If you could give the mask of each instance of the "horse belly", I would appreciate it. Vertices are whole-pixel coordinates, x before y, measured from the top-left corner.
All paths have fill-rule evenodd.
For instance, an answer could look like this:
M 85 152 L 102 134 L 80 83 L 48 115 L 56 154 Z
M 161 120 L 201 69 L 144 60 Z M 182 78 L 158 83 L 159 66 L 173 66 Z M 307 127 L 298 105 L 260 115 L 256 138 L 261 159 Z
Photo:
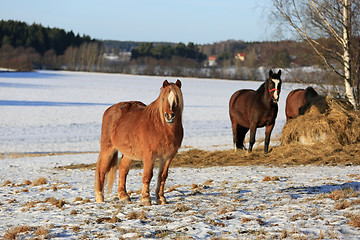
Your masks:
M 112 147 L 116 149 L 123 154 L 130 156 L 134 159 L 138 159 L 138 155 L 142 154 L 139 151 L 137 146 L 139 141 L 138 134 L 137 134 L 139 127 L 138 120 L 142 114 L 146 105 L 140 102 L 121 102 L 110 107 L 105 113 L 103 118 L 102 133 L 102 142 L 110 142 Z
M 182 136 L 180 141 L 171 131 L 166 132 L 162 124 L 150 121 L 143 113 L 129 113 L 119 120 L 119 124 L 114 133 L 113 138 L 113 142 L 116 149 L 121 153 L 135 160 L 143 160 L 147 157 L 156 158 L 167 158 L 174 155 L 177 151 L 181 144 Z

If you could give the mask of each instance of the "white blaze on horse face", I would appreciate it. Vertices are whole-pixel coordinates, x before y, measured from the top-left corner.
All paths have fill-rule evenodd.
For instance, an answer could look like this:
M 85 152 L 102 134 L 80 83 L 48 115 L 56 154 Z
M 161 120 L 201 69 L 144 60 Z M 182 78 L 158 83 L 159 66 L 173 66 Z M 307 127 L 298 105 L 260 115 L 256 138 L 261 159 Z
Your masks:
M 276 90 L 278 89 L 278 85 L 280 81 L 281 80 L 276 79 L 272 79 L 272 81 L 273 81 L 275 85 L 274 89 L 277 89 L 274 91 L 274 92 L 273 96 L 275 100 L 278 100 L 279 96 L 278 94 L 278 90 Z
M 170 109 L 173 110 L 173 106 L 175 102 L 176 98 L 174 92 L 172 91 L 169 93 L 168 100 L 170 107 Z

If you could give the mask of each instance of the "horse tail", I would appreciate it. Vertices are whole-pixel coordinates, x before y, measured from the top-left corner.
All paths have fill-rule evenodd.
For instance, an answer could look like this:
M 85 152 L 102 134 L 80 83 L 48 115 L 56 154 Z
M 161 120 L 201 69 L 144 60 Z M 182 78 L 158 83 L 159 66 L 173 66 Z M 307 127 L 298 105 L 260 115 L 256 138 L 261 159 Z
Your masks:
M 113 184 L 115 180 L 117 170 L 118 166 L 117 167 L 118 159 L 118 152 L 115 152 L 112 158 L 107 175 L 105 181 L 106 181 L 108 185 L 107 189 L 106 194 L 110 194 L 112 190 Z
M 312 87 L 307 87 L 305 90 L 303 100 L 304 98 L 304 103 L 302 107 L 299 108 L 299 115 L 304 115 L 306 111 L 310 108 L 316 99 L 319 95 Z

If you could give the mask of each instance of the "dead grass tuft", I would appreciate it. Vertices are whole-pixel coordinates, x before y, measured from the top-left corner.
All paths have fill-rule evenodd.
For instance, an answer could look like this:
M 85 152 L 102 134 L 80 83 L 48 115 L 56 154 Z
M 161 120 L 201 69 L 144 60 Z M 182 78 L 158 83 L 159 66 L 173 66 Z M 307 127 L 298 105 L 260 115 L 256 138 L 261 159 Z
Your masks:
M 74 202 L 81 201 L 83 201 L 83 198 L 81 197 L 75 197 Z
M 281 179 L 277 176 L 272 176 L 274 177 L 267 176 L 266 175 L 262 181 L 266 182 L 267 181 L 278 181 Z
M 220 215 L 225 214 L 231 211 L 228 206 L 224 206 L 219 210 L 218 215 Z
M 354 196 L 355 192 L 354 189 L 350 188 L 347 188 L 343 189 L 337 189 L 331 192 L 329 196 L 331 199 L 335 200 L 339 200 L 347 198 Z
M 37 186 L 47 184 L 47 180 L 43 177 L 41 177 L 39 178 L 35 180 L 34 179 L 33 186 Z
M 24 185 L 28 185 L 27 186 L 32 184 L 33 183 L 29 180 L 25 180 L 24 183 Z
M 11 240 L 18 239 L 17 237 L 20 233 L 24 233 L 34 230 L 30 227 L 25 225 L 20 225 L 22 226 L 17 226 L 10 229 L 6 231 L 3 237 L 4 240 Z
M 66 201 L 61 199 L 57 199 L 53 197 L 51 197 L 46 199 L 45 199 L 44 203 L 48 203 L 52 204 L 52 205 L 57 207 L 61 209 L 62 209 L 65 204 L 67 203 Z
M 35 232 L 35 235 L 38 236 L 43 236 L 45 239 L 49 234 L 49 230 L 43 227 L 38 227 Z
M 5 180 L 3 184 L 2 183 L 2 187 L 4 187 L 12 184 L 13 183 L 9 180 Z
M 24 206 L 24 207 L 28 208 L 32 208 L 36 206 L 39 202 L 40 201 L 29 201 L 31 202 L 26 202 Z
M 342 200 L 340 201 L 339 201 L 336 203 L 334 208 L 337 210 L 342 210 L 347 208 L 351 206 L 352 204 L 352 202 L 348 200 Z
M 118 217 L 114 216 L 112 218 L 108 217 L 98 218 L 96 221 L 96 223 L 100 224 L 101 223 L 114 223 L 121 222 L 121 221 Z M 137 218 L 127 218 L 130 219 L 139 219 Z
M 126 218 L 130 220 L 132 220 L 139 219 L 144 220 L 146 219 L 146 215 L 143 209 L 140 213 L 136 211 L 133 211 L 127 214 Z
M 351 220 L 347 223 L 350 225 L 354 227 L 360 228 L 360 214 L 356 214 L 358 215 L 351 215 L 350 218 Z
M 190 210 L 191 208 L 183 204 L 179 203 L 178 203 L 175 210 L 174 209 L 174 213 L 177 212 L 185 212 Z
M 77 215 L 79 213 L 77 211 L 73 209 L 73 210 L 70 211 L 70 215 Z

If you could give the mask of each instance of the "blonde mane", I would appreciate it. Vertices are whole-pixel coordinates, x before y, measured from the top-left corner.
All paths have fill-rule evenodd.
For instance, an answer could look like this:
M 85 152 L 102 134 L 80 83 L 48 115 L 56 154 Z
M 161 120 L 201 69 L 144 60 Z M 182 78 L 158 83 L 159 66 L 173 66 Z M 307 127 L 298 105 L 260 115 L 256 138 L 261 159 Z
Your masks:
M 162 87 L 160 93 L 158 97 L 155 101 L 148 105 L 147 109 L 151 112 L 151 114 L 156 112 L 158 113 L 161 120 L 162 124 L 165 124 L 163 107 L 165 103 L 169 100 L 168 98 L 171 91 L 174 95 L 174 101 L 173 105 L 177 107 L 178 110 L 177 110 L 180 115 L 181 116 L 183 112 L 184 105 L 183 101 L 183 97 L 181 89 L 175 84 L 173 83 L 169 83 L 171 84 L 165 87 L 166 88 Z

